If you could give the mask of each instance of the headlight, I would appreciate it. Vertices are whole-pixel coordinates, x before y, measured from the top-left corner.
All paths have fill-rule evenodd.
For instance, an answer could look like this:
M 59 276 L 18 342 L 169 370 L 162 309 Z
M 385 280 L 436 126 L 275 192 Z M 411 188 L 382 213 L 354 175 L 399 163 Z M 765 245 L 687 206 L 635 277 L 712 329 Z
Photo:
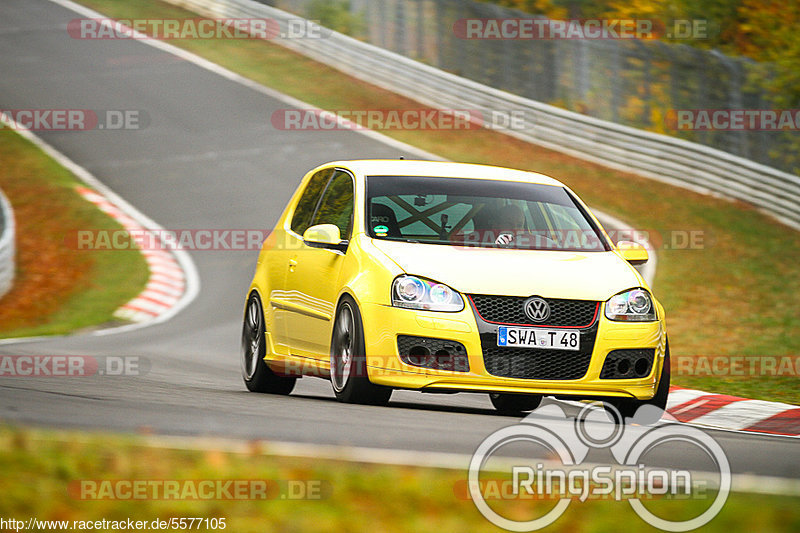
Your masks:
M 436 311 L 455 312 L 461 311 L 464 307 L 463 298 L 454 290 L 446 285 L 412 276 L 403 275 L 395 279 L 392 286 L 392 304 L 398 307 Z
M 656 321 L 655 311 L 651 297 L 647 291 L 637 288 L 620 293 L 612 297 L 605 305 L 605 314 L 608 319 L 616 321 Z

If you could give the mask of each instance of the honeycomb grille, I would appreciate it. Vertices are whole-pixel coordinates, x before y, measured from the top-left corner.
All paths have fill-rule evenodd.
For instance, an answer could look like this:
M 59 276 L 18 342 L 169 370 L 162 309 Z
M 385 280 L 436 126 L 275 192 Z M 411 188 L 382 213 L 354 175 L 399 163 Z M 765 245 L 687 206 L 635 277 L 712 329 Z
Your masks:
M 544 299 L 550 307 L 550 317 L 542 323 L 533 323 L 524 311 L 524 305 L 529 297 L 500 296 L 488 295 L 469 295 L 475 310 L 482 319 L 487 322 L 524 325 L 547 326 L 588 327 L 593 323 L 599 306 L 598 302 L 591 301 L 560 299 Z
M 513 348 L 497 346 L 497 333 L 486 333 L 481 335 L 484 363 L 488 373 L 495 376 L 520 379 L 543 380 L 575 380 L 584 377 L 588 370 L 592 355 L 596 333 L 596 329 L 581 331 L 581 349 L 577 351 L 528 348 Z
M 469 364 L 466 350 L 463 344 L 450 340 L 402 335 L 397 336 L 398 351 L 401 359 L 406 364 L 430 369 L 463 372 L 469 372 Z
M 622 349 L 612 351 L 607 355 L 600 375 L 600 379 L 628 379 L 643 378 L 650 374 L 653 364 L 655 353 L 655 349 Z M 640 364 L 638 368 L 636 364 L 641 358 L 647 361 L 646 367 Z

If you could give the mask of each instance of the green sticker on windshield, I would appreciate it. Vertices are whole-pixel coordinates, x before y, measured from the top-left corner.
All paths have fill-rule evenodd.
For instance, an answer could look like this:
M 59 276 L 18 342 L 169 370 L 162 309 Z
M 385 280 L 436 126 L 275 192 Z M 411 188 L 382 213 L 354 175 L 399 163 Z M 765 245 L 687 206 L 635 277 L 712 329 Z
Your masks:
M 388 227 L 384 225 L 378 225 L 373 228 L 374 232 L 378 235 L 381 236 L 385 236 L 388 232 Z

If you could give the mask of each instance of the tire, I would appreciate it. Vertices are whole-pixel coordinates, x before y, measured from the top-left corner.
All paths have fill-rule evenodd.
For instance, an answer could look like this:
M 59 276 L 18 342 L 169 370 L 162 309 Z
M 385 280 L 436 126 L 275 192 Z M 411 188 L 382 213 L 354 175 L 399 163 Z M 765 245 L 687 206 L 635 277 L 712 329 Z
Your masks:
M 667 342 L 666 352 L 659 382 L 655 395 L 651 399 L 642 401 L 633 399 L 623 398 L 617 398 L 604 401 L 604 406 L 612 415 L 615 420 L 622 423 L 632 419 L 639 408 L 644 405 L 651 405 L 658 408 L 661 412 L 650 411 L 641 415 L 636 421 L 646 424 L 653 424 L 659 421 L 663 413 L 666 409 L 671 377 L 670 356 L 669 345 Z M 644 416 L 647 414 L 651 416 Z
M 496 410 L 502 413 L 515 413 L 528 412 L 537 408 L 540 404 L 542 400 L 542 395 L 520 394 L 494 393 L 490 393 L 489 398 Z
M 392 388 L 372 384 L 369 380 L 367 372 L 363 324 L 359 310 L 354 300 L 346 294 L 340 302 L 337 311 L 332 334 L 330 355 L 331 375 L 331 383 L 336 398 L 341 402 L 374 405 L 386 405 L 392 393 Z
M 243 379 L 248 390 L 254 392 L 288 395 L 293 390 L 297 378 L 280 376 L 273 372 L 264 361 L 266 353 L 266 347 L 263 308 L 260 299 L 257 294 L 253 293 L 248 300 L 248 304 L 245 313 L 242 334 L 242 369 Z

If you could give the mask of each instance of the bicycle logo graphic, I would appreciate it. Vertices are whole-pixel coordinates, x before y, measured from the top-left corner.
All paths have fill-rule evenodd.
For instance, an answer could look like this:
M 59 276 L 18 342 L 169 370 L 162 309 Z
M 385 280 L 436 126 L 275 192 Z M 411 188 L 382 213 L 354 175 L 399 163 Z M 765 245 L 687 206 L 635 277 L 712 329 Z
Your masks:
M 551 524 L 563 514 L 574 498 L 584 501 L 589 496 L 613 497 L 627 500 L 639 517 L 654 527 L 671 532 L 689 531 L 705 525 L 719 513 L 727 500 L 731 484 L 730 464 L 722 448 L 714 439 L 696 427 L 667 423 L 650 427 L 635 427 L 623 424 L 609 425 L 604 409 L 591 405 L 584 407 L 572 422 L 558 405 L 552 404 L 540 408 L 517 424 L 499 429 L 487 437 L 476 449 L 469 466 L 468 486 L 469 496 L 483 516 L 495 525 L 509 531 L 524 532 L 539 530 Z M 646 453 L 661 444 L 676 442 L 699 448 L 714 464 L 719 476 L 719 488 L 711 505 L 699 515 L 687 520 L 677 521 L 667 520 L 652 513 L 632 489 L 647 489 L 648 494 L 689 494 L 692 487 L 692 473 L 685 470 L 646 468 L 640 462 Z M 501 448 L 514 443 L 532 443 L 545 448 L 557 457 L 563 468 L 519 466 L 512 467 L 512 485 L 515 495 L 524 489 L 527 493 L 559 497 L 556 505 L 541 517 L 523 521 L 509 519 L 490 507 L 481 489 L 481 473 L 489 459 Z M 618 465 L 581 467 L 590 450 L 608 448 Z M 653 419 L 654 406 L 644 405 L 640 409 L 632 421 Z M 540 424 L 543 416 L 549 420 L 547 426 Z M 553 425 L 559 428 L 558 434 L 552 430 Z

